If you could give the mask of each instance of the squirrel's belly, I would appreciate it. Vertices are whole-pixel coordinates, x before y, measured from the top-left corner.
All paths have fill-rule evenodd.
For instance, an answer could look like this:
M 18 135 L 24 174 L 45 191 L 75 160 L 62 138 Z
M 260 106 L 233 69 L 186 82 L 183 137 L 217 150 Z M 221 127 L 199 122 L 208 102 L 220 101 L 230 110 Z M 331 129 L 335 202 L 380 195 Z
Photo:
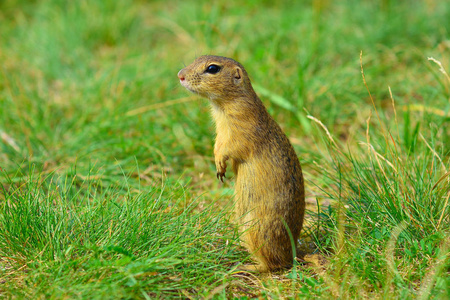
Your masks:
M 291 174 L 285 169 L 278 166 L 274 166 L 269 162 L 262 163 L 257 161 L 250 161 L 234 165 L 235 177 L 235 188 L 237 208 L 238 215 L 241 215 L 253 212 L 259 217 L 263 214 L 267 213 L 273 215 L 280 213 L 286 213 L 287 206 L 294 207 L 300 204 L 299 190 L 303 188 L 301 184 L 301 178 L 297 178 L 299 174 Z

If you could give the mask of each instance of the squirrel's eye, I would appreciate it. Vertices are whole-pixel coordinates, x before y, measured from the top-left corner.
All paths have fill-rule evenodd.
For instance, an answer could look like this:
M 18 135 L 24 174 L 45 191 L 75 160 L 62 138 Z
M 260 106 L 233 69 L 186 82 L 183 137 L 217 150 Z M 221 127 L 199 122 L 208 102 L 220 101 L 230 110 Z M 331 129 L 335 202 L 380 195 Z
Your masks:
M 215 74 L 219 72 L 221 68 L 219 66 L 212 64 L 207 67 L 205 71 L 206 73 Z

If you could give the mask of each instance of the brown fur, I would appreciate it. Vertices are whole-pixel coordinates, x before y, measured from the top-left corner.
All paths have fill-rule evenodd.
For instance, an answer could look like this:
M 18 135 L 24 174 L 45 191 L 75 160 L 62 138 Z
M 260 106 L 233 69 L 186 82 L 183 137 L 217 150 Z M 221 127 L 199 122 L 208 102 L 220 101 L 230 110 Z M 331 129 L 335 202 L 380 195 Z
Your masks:
M 290 266 L 293 260 L 292 244 L 285 225 L 287 225 L 296 243 L 302 226 L 304 214 L 304 185 L 302 172 L 298 158 L 288 139 L 279 126 L 268 113 L 263 104 L 254 91 L 247 73 L 242 65 L 231 59 L 218 56 L 201 56 L 177 74 L 182 85 L 191 91 L 209 99 L 212 105 L 212 114 L 216 124 L 217 135 L 214 150 L 217 176 L 223 179 L 229 160 L 236 176 L 235 190 L 237 199 L 236 208 L 237 219 L 244 233 L 242 238 L 245 245 L 260 264 L 246 269 L 255 269 L 262 272 L 270 271 Z M 205 71 L 213 63 L 221 68 L 217 74 L 211 74 Z

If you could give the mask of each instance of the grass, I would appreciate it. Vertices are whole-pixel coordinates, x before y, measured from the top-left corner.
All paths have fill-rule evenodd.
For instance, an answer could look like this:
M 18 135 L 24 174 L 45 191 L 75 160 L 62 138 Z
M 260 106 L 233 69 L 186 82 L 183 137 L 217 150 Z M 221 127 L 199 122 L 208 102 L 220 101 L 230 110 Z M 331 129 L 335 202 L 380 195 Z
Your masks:
M 315 1 L 277 3 L 250 1 L 104 1 L 8 0 L 0 2 L 0 187 L 0 296 L 7 298 L 235 298 L 308 298 L 445 299 L 450 297 L 449 225 L 450 221 L 450 96 L 449 31 L 450 5 L 445 1 L 381 1 L 378 5 L 367 1 Z M 214 130 L 207 102 L 187 93 L 179 84 L 175 73 L 201 53 L 234 57 L 245 66 L 267 108 L 289 136 L 301 160 L 307 185 L 307 221 L 301 237 L 302 248 L 310 257 L 290 270 L 267 275 L 237 273 L 236 266 L 249 261 L 249 255 L 239 245 L 238 229 L 232 224 L 233 180 L 220 184 L 214 176 L 213 149 Z M 316 257 L 326 257 L 326 264 L 317 262 Z
M 15 289 L 6 294 L 22 298 L 54 297 L 109 298 L 149 297 L 177 295 L 181 289 L 188 296 L 190 287 L 202 285 L 206 291 L 210 285 L 221 280 L 227 272 L 226 267 L 245 257 L 232 245 L 236 239 L 235 230 L 224 222 L 228 212 L 215 209 L 213 204 L 195 212 L 199 199 L 192 199 L 179 183 L 168 180 L 161 186 L 145 192 L 131 191 L 123 193 L 113 186 L 99 187 L 95 179 L 77 180 L 75 175 L 68 176 L 59 182 L 53 182 L 54 176 L 50 175 L 45 178 L 37 178 L 30 172 L 27 182 L 20 187 L 3 190 L 8 202 L 4 209 L 1 220 L 2 228 L 2 249 L 4 280 L 15 284 Z M 22 265 L 25 272 L 11 272 L 12 267 Z M 48 184 L 36 184 L 42 180 Z

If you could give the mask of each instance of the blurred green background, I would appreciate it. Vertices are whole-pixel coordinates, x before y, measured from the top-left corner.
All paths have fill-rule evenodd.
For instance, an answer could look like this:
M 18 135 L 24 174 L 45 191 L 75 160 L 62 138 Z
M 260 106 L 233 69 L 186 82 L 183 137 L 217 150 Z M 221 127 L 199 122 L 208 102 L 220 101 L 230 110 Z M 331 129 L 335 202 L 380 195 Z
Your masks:
M 428 57 L 434 57 L 448 67 L 449 4 L 445 1 L 379 1 L 345 1 L 339 4 L 328 1 L 283 1 L 276 4 L 257 1 L 102 1 L 9 1 L 1 1 L 1 47 L 0 58 L 2 62 L 1 93 L 1 130 L 15 141 L 17 148 L 3 142 L 1 152 L 4 169 L 14 168 L 25 159 L 40 165 L 46 163 L 46 168 L 57 168 L 86 160 L 99 160 L 102 166 L 135 159 L 144 167 L 152 164 L 163 165 L 179 173 L 199 162 L 198 154 L 210 163 L 213 132 L 206 101 L 193 99 L 188 102 L 152 108 L 137 114 L 126 115 L 136 109 L 189 96 L 177 82 L 176 72 L 201 54 L 212 54 L 233 57 L 246 67 L 254 83 L 286 99 L 297 111 L 287 111 L 270 102 L 270 97 L 262 98 L 269 110 L 291 136 L 301 140 L 298 146 L 301 152 L 309 151 L 310 124 L 305 118 L 307 112 L 320 120 L 346 142 L 361 132 L 372 106 L 360 75 L 360 54 L 362 50 L 366 77 L 378 108 L 391 112 L 390 85 L 399 111 L 409 104 L 431 107 L 449 113 L 448 84 Z

